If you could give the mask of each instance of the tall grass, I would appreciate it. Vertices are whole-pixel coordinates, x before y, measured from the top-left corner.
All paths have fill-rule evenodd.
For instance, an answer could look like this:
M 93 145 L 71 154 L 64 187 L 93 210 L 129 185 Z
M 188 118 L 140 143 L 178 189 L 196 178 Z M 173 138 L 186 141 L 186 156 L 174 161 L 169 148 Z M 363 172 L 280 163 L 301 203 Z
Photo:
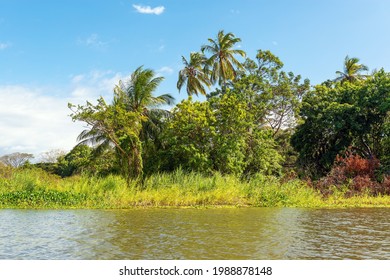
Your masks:
M 331 196 L 324 198 L 316 191 L 298 179 L 283 181 L 275 177 L 258 174 L 247 180 L 242 180 L 232 175 L 223 175 L 216 173 L 211 176 L 206 176 L 198 173 L 188 172 L 179 169 L 171 173 L 161 173 L 155 174 L 145 179 L 142 186 L 133 185 L 128 187 L 125 180 L 121 177 L 116 175 L 110 175 L 104 178 L 84 175 L 71 177 L 63 179 L 39 169 L 0 169 L 0 208 L 119 208 L 142 207 L 213 207 L 217 206 L 260 207 L 347 207 L 390 206 L 390 196 L 373 197 L 366 194 L 358 197 L 345 198 L 341 193 L 336 192 Z

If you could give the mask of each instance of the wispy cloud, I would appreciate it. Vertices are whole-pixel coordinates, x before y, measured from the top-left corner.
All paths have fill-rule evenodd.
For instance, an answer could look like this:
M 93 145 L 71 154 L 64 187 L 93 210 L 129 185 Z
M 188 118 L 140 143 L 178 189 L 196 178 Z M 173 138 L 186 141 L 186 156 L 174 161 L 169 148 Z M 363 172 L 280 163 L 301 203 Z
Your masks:
M 112 97 L 113 89 L 119 80 L 124 80 L 125 76 L 120 73 L 115 73 L 109 70 L 105 71 L 98 70 L 94 70 L 87 73 L 85 73 L 71 76 L 71 87 L 72 85 L 71 93 L 71 97 L 78 102 L 84 102 L 87 100 L 91 101 L 95 101 L 99 96 L 103 96 L 108 102 Z
M 160 76 L 160 75 L 162 76 L 167 75 L 171 75 L 174 71 L 171 67 L 167 66 L 164 66 L 162 67 L 156 71 L 156 74 Z
M 0 50 L 3 50 L 10 47 L 11 44 L 10 43 L 6 43 L 0 42 Z
M 103 41 L 98 34 L 94 33 L 92 35 L 91 33 L 88 37 L 84 38 L 78 40 L 78 43 L 85 46 L 98 49 L 103 49 L 108 46 L 109 42 L 107 41 Z
M 165 9 L 165 7 L 163 6 L 158 6 L 153 8 L 149 6 L 137 5 L 134 4 L 133 7 L 138 13 L 146 14 L 150 14 L 159 15 L 163 13 Z

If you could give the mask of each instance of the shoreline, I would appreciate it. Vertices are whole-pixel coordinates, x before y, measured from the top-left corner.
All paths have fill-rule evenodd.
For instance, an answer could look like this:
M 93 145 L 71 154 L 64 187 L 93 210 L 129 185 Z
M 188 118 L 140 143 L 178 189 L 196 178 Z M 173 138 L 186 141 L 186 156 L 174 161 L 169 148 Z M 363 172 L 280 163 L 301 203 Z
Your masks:
M 172 173 L 156 174 L 146 178 L 142 187 L 135 185 L 128 187 L 125 180 L 121 176 L 113 175 L 102 177 L 83 175 L 62 178 L 39 169 L 22 169 L 11 172 L 0 178 L 0 209 L 119 209 L 152 208 L 243 208 L 253 207 L 313 208 L 385 208 L 390 207 L 390 195 L 372 195 L 367 191 L 348 197 L 348 188 L 344 187 L 332 189 L 332 193 L 326 197 L 322 196 L 319 191 L 310 186 L 304 181 L 296 178 L 288 180 L 259 174 L 247 180 L 241 180 L 233 175 L 224 175 L 217 173 L 210 176 L 206 176 L 196 173 L 186 173 L 180 170 Z

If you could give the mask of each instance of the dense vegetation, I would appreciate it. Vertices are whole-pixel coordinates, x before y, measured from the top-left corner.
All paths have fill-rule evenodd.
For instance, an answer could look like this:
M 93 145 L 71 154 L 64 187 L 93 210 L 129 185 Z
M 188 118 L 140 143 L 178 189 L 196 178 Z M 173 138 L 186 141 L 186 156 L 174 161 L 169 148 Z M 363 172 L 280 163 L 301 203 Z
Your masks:
M 110 105 L 102 98 L 84 105 L 69 104 L 72 120 L 85 122 L 90 127 L 79 135 L 79 144 L 68 153 L 60 156 L 55 160 L 31 165 L 25 158 L 15 168 L 0 166 L 0 206 L 6 207 L 44 205 L 51 207 L 123 207 L 139 205 L 174 206 L 209 205 L 304 206 L 344 205 L 346 200 L 351 205 L 389 205 L 390 183 L 390 74 L 381 69 L 370 74 L 362 74 L 369 69 L 356 58 L 345 58 L 343 71 L 335 72 L 338 76 L 319 85 L 310 86 L 310 82 L 291 72 L 285 72 L 281 60 L 269 51 L 259 50 L 254 59 L 246 58 L 246 53 L 235 46 L 241 41 L 233 34 L 220 31 L 215 39 L 208 39 L 208 44 L 202 45 L 199 52 L 190 53 L 188 60 L 183 56 L 183 69 L 179 71 L 177 86 L 179 91 L 185 88 L 188 97 L 169 110 L 160 109 L 162 105 L 172 105 L 175 99 L 169 94 L 154 96 L 163 78 L 155 76 L 154 70 L 138 67 L 126 81 L 119 81 L 113 92 L 113 101 Z M 192 95 L 205 95 L 206 101 L 196 101 Z M 9 165 L 11 155 L 2 156 L 2 162 Z

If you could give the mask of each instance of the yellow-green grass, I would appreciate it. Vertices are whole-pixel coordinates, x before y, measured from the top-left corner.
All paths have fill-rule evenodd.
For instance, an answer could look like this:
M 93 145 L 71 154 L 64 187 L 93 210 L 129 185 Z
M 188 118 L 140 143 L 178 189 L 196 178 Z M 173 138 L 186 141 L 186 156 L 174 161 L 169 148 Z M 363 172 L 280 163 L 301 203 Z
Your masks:
M 144 207 L 308 207 L 312 208 L 325 207 L 390 207 L 390 196 L 380 196 L 374 197 L 367 194 L 349 198 L 345 198 L 343 192 L 339 191 L 328 197 L 324 198 L 316 191 L 298 179 L 290 180 L 285 182 L 275 177 L 257 174 L 248 180 L 242 180 L 232 175 L 223 175 L 216 173 L 211 176 L 206 176 L 196 173 L 187 173 L 181 170 L 170 173 L 155 174 L 145 179 L 142 186 L 136 185 L 127 186 L 126 181 L 119 175 L 110 175 L 105 178 L 85 175 L 61 178 L 39 169 L 12 169 L 7 170 L 0 170 L 0 208 L 121 208 Z

